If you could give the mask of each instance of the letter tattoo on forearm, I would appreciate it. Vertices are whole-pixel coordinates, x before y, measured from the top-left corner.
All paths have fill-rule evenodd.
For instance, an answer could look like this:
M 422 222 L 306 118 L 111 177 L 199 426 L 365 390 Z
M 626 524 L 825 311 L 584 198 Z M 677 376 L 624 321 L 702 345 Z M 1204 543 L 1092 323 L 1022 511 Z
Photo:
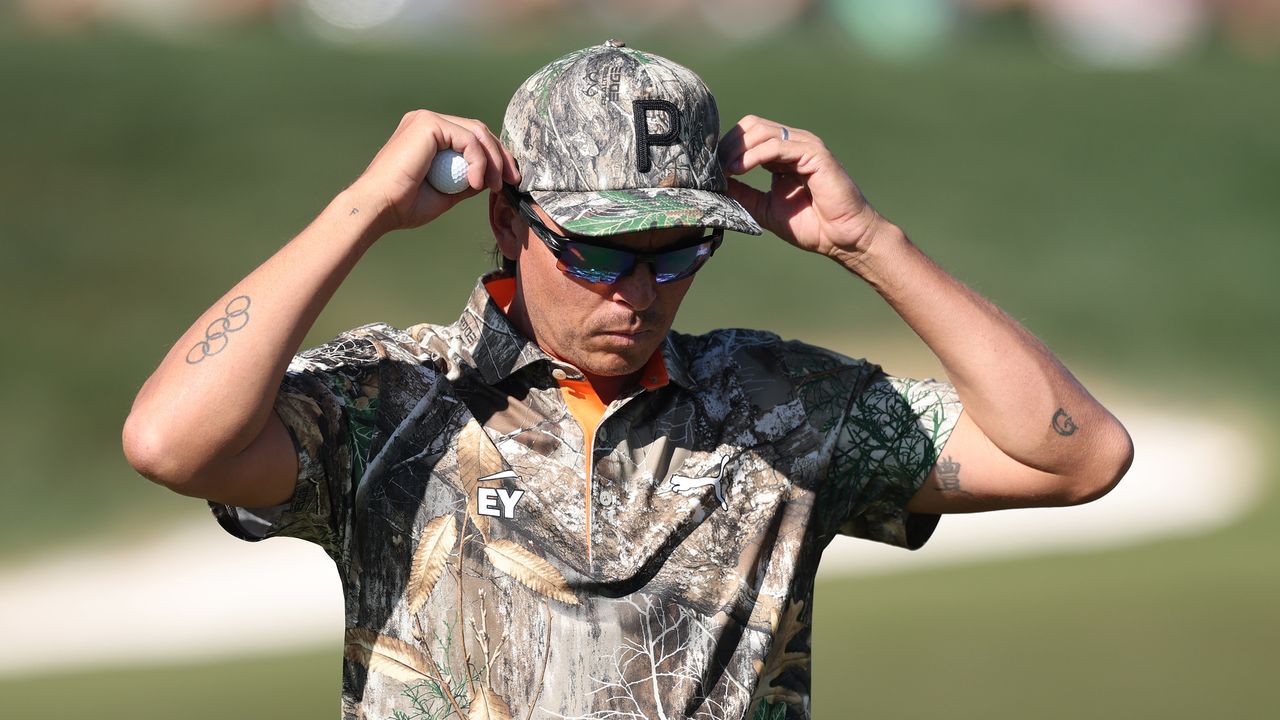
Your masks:
M 1073 421 L 1063 408 L 1059 408 L 1054 415 L 1052 419 L 1052 428 L 1058 434 L 1065 437 L 1073 434 L 1077 431 L 1078 427 Z
M 249 320 L 248 309 L 250 305 L 250 299 L 246 294 L 230 299 L 224 309 L 225 315 L 212 321 L 206 328 L 205 339 L 193 346 L 186 355 L 186 361 L 190 364 L 197 364 L 205 359 L 222 351 L 228 343 L 227 334 L 241 329 L 246 326 Z
M 961 465 L 948 456 L 941 459 L 938 463 L 936 469 L 938 479 L 937 490 L 945 492 L 956 492 L 967 495 L 973 494 L 961 488 L 959 474 Z

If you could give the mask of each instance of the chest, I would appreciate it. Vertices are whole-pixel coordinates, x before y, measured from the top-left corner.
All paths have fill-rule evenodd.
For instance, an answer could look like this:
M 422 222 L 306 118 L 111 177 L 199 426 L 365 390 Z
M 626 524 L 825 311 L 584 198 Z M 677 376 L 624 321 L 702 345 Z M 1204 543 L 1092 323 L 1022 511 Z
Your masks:
M 555 388 L 529 388 L 515 395 L 471 386 L 453 394 L 406 429 L 393 408 L 384 408 L 383 435 L 394 425 L 406 436 L 392 456 L 380 458 L 381 477 L 368 477 L 367 506 L 357 514 L 359 551 L 370 559 L 387 550 L 407 555 L 428 523 L 447 514 L 459 516 L 461 533 L 518 543 L 556 567 L 567 583 L 616 597 L 644 588 L 675 596 L 707 612 L 733 609 L 744 585 L 785 587 L 808 535 L 815 486 L 823 464 L 820 441 L 799 412 L 782 407 L 763 414 L 745 403 L 710 402 L 688 393 L 662 391 L 642 394 L 611 406 L 591 437 L 566 409 Z M 387 452 L 376 441 L 371 452 Z

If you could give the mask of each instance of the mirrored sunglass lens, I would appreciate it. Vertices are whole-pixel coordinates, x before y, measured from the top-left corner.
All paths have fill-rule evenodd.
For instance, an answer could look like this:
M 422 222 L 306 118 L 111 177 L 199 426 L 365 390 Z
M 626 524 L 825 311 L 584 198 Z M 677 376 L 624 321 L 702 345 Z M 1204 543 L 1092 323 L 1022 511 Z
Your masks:
M 636 257 L 631 252 L 569 241 L 557 255 L 561 269 L 574 277 L 591 283 L 612 284 L 635 267 Z M 711 255 L 715 246 L 714 240 L 690 247 L 662 253 L 652 259 L 656 283 L 667 283 L 685 278 L 695 273 Z
M 688 276 L 697 271 L 710 255 L 711 251 L 711 243 L 704 243 L 692 247 L 661 254 L 655 260 L 654 269 L 657 282 L 661 283 L 674 281 Z
M 571 275 L 592 283 L 613 283 L 633 266 L 635 257 L 628 253 L 613 249 L 571 242 L 567 244 L 559 259 Z
M 588 268 L 578 268 L 566 265 L 561 262 L 561 268 L 568 274 L 573 277 L 595 284 L 613 284 L 621 277 L 621 273 L 604 271 Z

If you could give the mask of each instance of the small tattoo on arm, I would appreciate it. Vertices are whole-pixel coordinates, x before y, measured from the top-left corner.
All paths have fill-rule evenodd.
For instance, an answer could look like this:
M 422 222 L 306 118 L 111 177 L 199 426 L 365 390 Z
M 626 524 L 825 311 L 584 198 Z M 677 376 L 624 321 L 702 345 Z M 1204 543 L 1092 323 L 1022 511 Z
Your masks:
M 193 346 L 186 355 L 186 361 L 190 364 L 197 364 L 205 359 L 222 351 L 228 343 L 227 334 L 242 329 L 249 321 L 248 309 L 250 305 L 250 299 L 246 294 L 230 299 L 224 309 L 225 315 L 212 321 L 206 328 L 205 339 Z
M 358 214 L 359 210 L 358 208 L 352 208 L 351 213 L 350 211 L 349 215 L 353 215 Z
M 938 479 L 937 490 L 945 492 L 957 492 L 966 495 L 973 495 L 960 487 L 959 473 L 961 465 L 948 456 L 939 461 L 936 468 L 936 472 Z
M 1059 408 L 1054 415 L 1052 421 L 1052 426 L 1054 431 L 1061 436 L 1069 436 L 1075 433 L 1078 427 L 1073 421 L 1063 408 Z

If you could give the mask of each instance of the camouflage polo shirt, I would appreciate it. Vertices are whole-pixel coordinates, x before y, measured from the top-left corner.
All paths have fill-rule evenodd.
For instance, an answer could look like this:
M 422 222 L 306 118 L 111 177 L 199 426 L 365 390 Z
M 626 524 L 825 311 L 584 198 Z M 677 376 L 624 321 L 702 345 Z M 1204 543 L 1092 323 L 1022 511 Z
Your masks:
M 209 503 L 223 528 L 246 541 L 284 534 L 317 543 L 335 560 L 345 592 L 342 718 L 675 718 L 796 720 L 810 717 L 810 640 L 815 576 L 821 552 L 836 534 L 846 534 L 912 548 L 924 544 L 938 518 L 910 514 L 903 508 L 930 471 L 962 408 L 949 384 L 888 377 L 876 365 L 755 330 L 721 330 L 698 336 L 670 332 L 659 357 L 667 382 L 655 377 L 607 407 L 591 443 L 567 406 L 560 383 L 583 379 L 576 369 L 549 357 L 513 327 L 481 283 L 460 319 L 450 326 L 365 324 L 293 358 L 274 407 L 293 438 L 300 466 L 295 496 L 282 506 L 256 510 Z

